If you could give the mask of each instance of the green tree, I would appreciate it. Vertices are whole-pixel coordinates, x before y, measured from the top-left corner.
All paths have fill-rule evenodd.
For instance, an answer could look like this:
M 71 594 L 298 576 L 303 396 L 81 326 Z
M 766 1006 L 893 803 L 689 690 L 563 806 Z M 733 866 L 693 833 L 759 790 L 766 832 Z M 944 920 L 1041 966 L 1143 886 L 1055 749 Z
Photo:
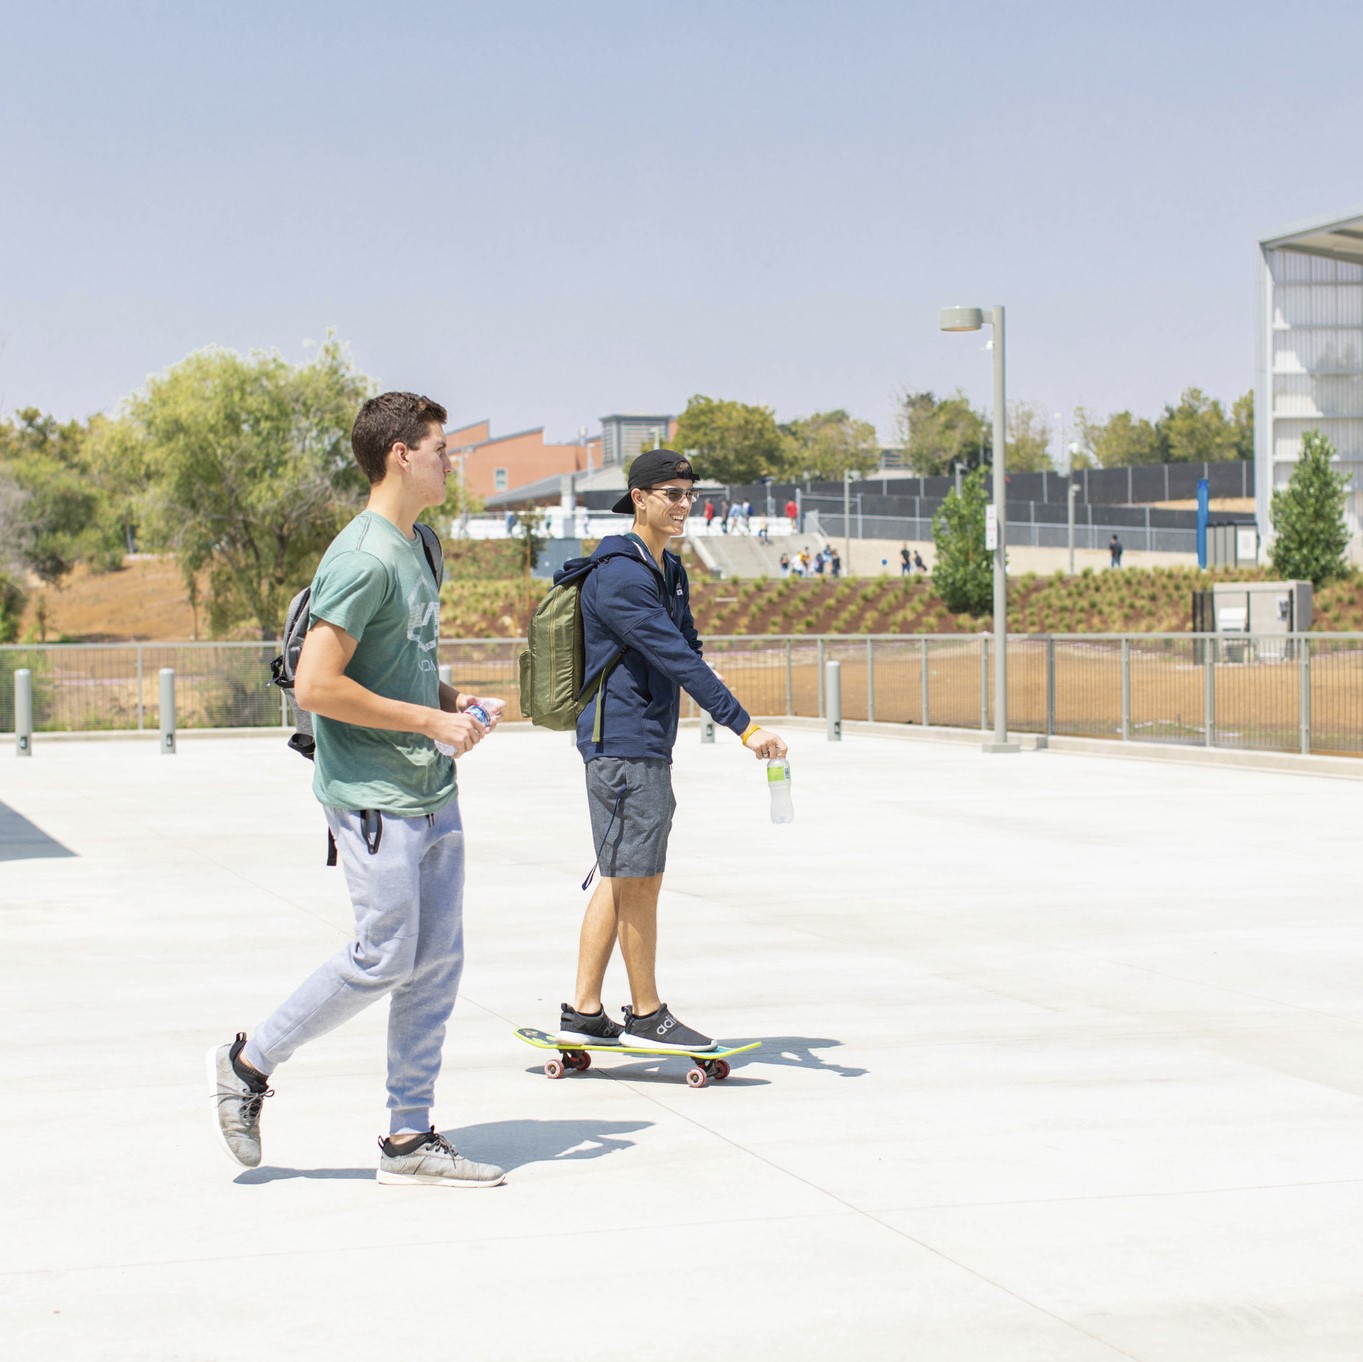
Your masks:
M 1227 417 L 1220 401 L 1210 397 L 1196 386 L 1184 390 L 1177 406 L 1167 406 L 1156 426 L 1165 447 L 1168 462 L 1184 462 L 1193 463 L 1231 460 L 1239 457 L 1236 428 Z
M 1015 402 L 1009 404 L 1006 458 L 1006 467 L 1008 472 L 1033 472 L 1052 468 L 1052 463 L 1049 454 L 1050 430 L 1042 408 L 1034 403 Z
M 0 567 L 0 645 L 17 641 L 22 616 L 27 602 L 27 593 L 22 584 L 14 575 Z
M 1076 417 L 1084 446 L 1099 466 L 1107 468 L 1165 463 L 1166 450 L 1160 432 L 1147 419 L 1134 417 L 1130 411 L 1121 411 L 1114 414 L 1105 422 L 1098 421 L 1088 415 L 1083 408 L 1076 408 Z
M 1350 539 L 1344 510 L 1349 476 L 1333 469 L 1334 447 L 1319 431 L 1310 431 L 1303 438 L 1302 450 L 1287 486 L 1272 493 L 1270 516 L 1275 535 L 1271 553 L 1274 570 L 1287 579 L 1310 580 L 1317 589 L 1330 580 L 1348 575 L 1346 554 Z
M 788 476 L 836 481 L 842 479 L 845 473 L 867 474 L 879 466 L 880 448 L 875 429 L 871 423 L 854 419 L 844 410 L 839 409 L 798 419 L 780 427 L 785 439 L 784 471 Z
M 1231 420 L 1237 459 L 1247 461 L 1253 460 L 1255 452 L 1254 395 L 1252 391 L 1248 391 L 1235 400 L 1232 409 Z
M 763 477 L 780 472 L 785 451 L 783 438 L 771 408 L 693 395 L 678 422 L 674 446 L 688 453 L 702 477 L 728 483 L 752 483 Z
M 959 494 L 952 489 L 934 516 L 932 521 L 935 555 L 932 577 L 934 586 L 950 610 L 957 612 L 968 611 L 976 615 L 988 614 L 992 609 L 993 577 L 993 553 L 986 548 L 986 506 L 985 471 L 977 468 L 966 476 Z
M 277 637 L 288 599 L 311 575 L 329 540 L 362 503 L 367 486 L 350 453 L 349 434 L 357 409 L 373 388 L 331 336 L 311 362 L 293 368 L 277 354 L 254 353 L 248 357 L 213 348 L 197 352 L 153 380 L 130 404 L 130 416 L 140 431 L 153 483 L 148 520 L 156 540 L 176 554 L 187 582 L 200 571 L 207 573 L 209 629 L 218 635 L 241 623 L 254 623 L 263 639 Z
M 0 508 L 0 538 L 10 544 L 24 567 L 49 584 L 58 585 L 80 560 L 96 561 L 106 565 L 109 554 L 109 527 L 100 515 L 101 499 L 90 478 L 85 456 L 87 429 L 77 421 L 62 423 L 34 408 L 17 411 L 14 421 L 0 423 L 0 475 L 23 496 L 6 495 Z
M 959 389 L 956 394 L 939 402 L 931 391 L 907 392 L 901 398 L 899 409 L 899 426 L 905 462 L 915 472 L 927 476 L 951 474 L 957 461 L 972 469 L 987 461 L 992 445 L 992 432 L 982 413 L 975 411 Z

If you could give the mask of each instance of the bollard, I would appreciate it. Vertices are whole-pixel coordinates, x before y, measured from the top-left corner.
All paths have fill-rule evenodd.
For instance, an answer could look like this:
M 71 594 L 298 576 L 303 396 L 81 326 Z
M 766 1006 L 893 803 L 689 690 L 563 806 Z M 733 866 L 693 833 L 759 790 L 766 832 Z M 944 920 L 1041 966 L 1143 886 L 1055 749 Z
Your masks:
M 840 674 L 841 664 L 837 661 L 830 661 L 825 664 L 825 709 L 827 720 L 827 741 L 841 741 L 841 683 Z
M 161 668 L 159 672 L 159 694 L 160 741 L 162 754 L 174 754 L 176 750 L 175 685 L 175 668 Z
M 30 669 L 24 668 L 14 672 L 15 725 L 16 753 L 20 756 L 32 756 L 32 673 Z
M 712 744 L 715 742 L 715 734 L 716 728 L 714 719 L 708 712 L 700 711 L 700 742 Z
M 438 673 L 439 681 L 446 685 L 452 685 L 452 668 L 451 664 L 440 664 L 438 667 Z

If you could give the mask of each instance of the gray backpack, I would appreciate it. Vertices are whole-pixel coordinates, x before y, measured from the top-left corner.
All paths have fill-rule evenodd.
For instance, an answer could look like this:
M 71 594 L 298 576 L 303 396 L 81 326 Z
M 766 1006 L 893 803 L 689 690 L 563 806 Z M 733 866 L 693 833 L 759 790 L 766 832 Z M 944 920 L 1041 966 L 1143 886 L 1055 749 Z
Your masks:
M 311 713 L 298 705 L 294 693 L 295 672 L 304 641 L 310 627 L 310 610 L 311 582 L 292 598 L 285 616 L 281 653 L 271 661 L 271 684 L 276 685 L 284 692 L 295 730 L 288 740 L 288 746 L 309 760 L 315 757 L 315 740 Z M 426 558 L 436 582 L 437 593 L 443 583 L 443 552 L 437 532 L 428 524 L 418 523 L 413 527 L 421 537 Z

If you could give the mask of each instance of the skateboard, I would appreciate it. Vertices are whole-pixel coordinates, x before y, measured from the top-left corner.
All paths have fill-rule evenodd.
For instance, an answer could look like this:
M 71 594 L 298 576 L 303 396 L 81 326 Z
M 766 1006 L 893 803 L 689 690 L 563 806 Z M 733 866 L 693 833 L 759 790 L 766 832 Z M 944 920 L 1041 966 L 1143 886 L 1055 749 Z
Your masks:
M 585 1044 L 559 1040 L 554 1036 L 536 1028 L 524 1027 L 515 1030 L 517 1038 L 536 1048 L 559 1051 L 558 1056 L 546 1060 L 543 1067 L 545 1075 L 552 1079 L 562 1078 L 568 1070 L 584 1071 L 591 1066 L 591 1051 L 654 1057 L 678 1057 L 690 1059 L 692 1066 L 686 1073 L 686 1084 L 693 1088 L 703 1088 L 710 1079 L 721 1081 L 730 1075 L 728 1057 L 761 1047 L 761 1041 L 706 1051 L 690 1052 L 682 1050 L 624 1046 L 617 1044 Z

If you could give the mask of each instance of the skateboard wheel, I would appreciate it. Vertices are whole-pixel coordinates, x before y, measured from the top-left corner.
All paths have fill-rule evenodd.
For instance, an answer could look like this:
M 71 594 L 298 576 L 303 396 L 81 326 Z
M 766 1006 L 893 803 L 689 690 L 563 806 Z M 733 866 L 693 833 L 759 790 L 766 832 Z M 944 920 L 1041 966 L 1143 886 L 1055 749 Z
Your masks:
M 591 1057 L 589 1053 L 583 1052 L 575 1052 L 566 1057 L 566 1062 L 573 1068 L 578 1071 L 586 1071 L 591 1065 Z
M 545 1075 L 551 1079 L 558 1079 L 563 1077 L 565 1070 L 563 1061 L 560 1059 L 548 1059 L 543 1066 Z
M 710 1076 L 716 1080 L 721 1081 L 727 1078 L 730 1073 L 730 1066 L 727 1061 L 720 1059 L 711 1062 L 709 1068 Z
M 698 1067 L 693 1067 L 686 1073 L 686 1081 L 688 1085 L 693 1088 L 701 1088 L 705 1086 L 708 1080 L 708 1076 L 704 1070 Z

